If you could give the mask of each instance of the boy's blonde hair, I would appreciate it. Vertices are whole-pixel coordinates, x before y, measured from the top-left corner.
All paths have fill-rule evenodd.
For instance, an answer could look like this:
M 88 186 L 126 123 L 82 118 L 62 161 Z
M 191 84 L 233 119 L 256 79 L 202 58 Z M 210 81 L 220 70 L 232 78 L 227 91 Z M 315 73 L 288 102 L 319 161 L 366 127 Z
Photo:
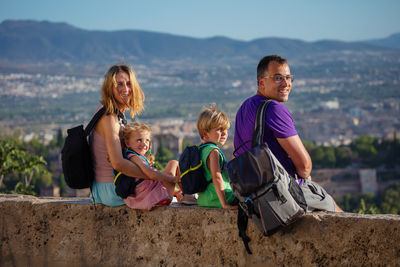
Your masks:
M 129 77 L 132 89 L 132 96 L 126 106 L 125 108 L 130 109 L 130 116 L 133 118 L 135 115 L 140 114 L 144 107 L 143 102 L 145 98 L 144 94 L 138 82 L 134 72 L 133 68 L 123 63 L 122 63 L 111 66 L 107 72 L 104 77 L 104 81 L 102 87 L 102 96 L 101 103 L 106 109 L 107 113 L 114 113 L 118 106 L 117 101 L 114 96 L 113 92 L 113 88 L 117 87 L 116 77 L 117 72 L 125 72 Z
M 124 145 L 126 146 L 125 141 L 126 140 L 128 140 L 131 135 L 132 134 L 136 132 L 149 132 L 151 138 L 152 131 L 151 133 L 151 129 L 147 124 L 139 122 L 132 122 L 125 126 L 123 132 Z M 151 165 L 154 164 L 154 157 L 151 153 L 151 143 L 150 141 L 149 147 L 149 151 L 147 157 L 148 160 Z
M 203 109 L 198 118 L 197 125 L 197 130 L 202 140 L 203 138 L 203 133 L 204 131 L 208 132 L 212 129 L 221 127 L 225 130 L 230 128 L 230 122 L 228 118 L 222 111 L 218 110 L 216 104 L 212 102 L 211 107 Z

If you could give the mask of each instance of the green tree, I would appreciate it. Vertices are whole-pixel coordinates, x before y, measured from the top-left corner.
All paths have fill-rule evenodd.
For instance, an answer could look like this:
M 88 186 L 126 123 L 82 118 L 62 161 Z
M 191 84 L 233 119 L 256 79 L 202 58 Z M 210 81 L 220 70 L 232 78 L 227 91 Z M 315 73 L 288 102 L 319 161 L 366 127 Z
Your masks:
M 17 194 L 32 195 L 36 195 L 36 193 L 33 189 L 33 185 L 26 187 L 23 182 L 18 182 L 15 187 L 14 190 L 10 191 L 13 194 Z
M 170 150 L 163 146 L 163 141 L 161 137 L 159 137 L 159 147 L 157 152 L 155 156 L 156 162 L 156 167 L 158 168 L 157 164 L 161 165 L 162 169 L 163 167 L 164 169 L 169 160 L 173 159 L 174 157 L 173 153 Z
M 57 132 L 56 143 L 57 147 L 60 148 L 64 145 L 65 139 L 63 135 L 62 130 L 60 127 Z
M 350 147 L 355 154 L 360 159 L 362 163 L 366 164 L 366 165 L 375 167 L 379 164 L 378 155 L 376 148 L 377 143 L 377 139 L 374 137 L 369 136 L 361 135 L 351 143 Z
M 381 204 L 380 202 L 382 213 L 389 214 L 400 214 L 400 185 L 396 184 L 388 188 L 382 193 L 380 197 L 381 199 Z
M 17 139 L 10 136 L 0 140 L 0 188 L 6 175 L 19 171 L 21 168 L 19 161 L 19 159 L 25 156 L 25 151 L 23 151 Z
M 307 140 L 304 140 L 302 139 L 303 144 L 306 149 L 308 152 L 309 153 L 315 149 L 316 149 L 316 147 L 315 143 L 313 143 Z
M 335 151 L 336 163 L 335 167 L 340 168 L 346 167 L 351 164 L 352 160 L 351 157 L 351 153 L 348 149 L 340 148 L 342 147 L 338 147 L 334 149 L 336 150 Z
M 376 206 L 373 204 L 368 207 L 367 206 L 364 199 L 362 197 L 360 201 L 360 206 L 362 206 L 358 209 L 357 213 L 362 214 L 378 214 L 379 212 Z
M 323 162 L 324 156 L 324 152 L 322 147 L 318 147 L 311 151 L 311 155 L 310 155 L 312 159 L 313 164 L 315 168 L 322 168 L 324 165 L 324 160 Z
M 400 141 L 399 139 L 395 139 L 393 140 L 383 141 L 381 145 L 379 146 L 379 150 L 380 158 L 382 158 L 382 164 L 389 168 L 393 168 L 397 166 L 400 166 Z
M 64 144 L 65 140 L 65 136 L 64 138 L 61 128 L 60 127 L 57 131 L 57 133 L 56 137 L 51 140 L 49 144 L 51 148 L 57 150 L 62 148 Z
M 67 194 L 67 186 L 64 178 L 64 174 L 61 174 L 60 179 L 60 195 L 65 197 Z
M 43 172 L 45 173 L 41 173 L 40 178 L 41 176 L 40 183 L 46 186 L 49 186 L 53 184 L 53 177 L 52 173 L 48 172 Z
M 337 204 L 345 211 L 349 212 L 362 213 L 366 214 L 368 213 L 372 214 L 379 213 L 380 211 L 378 207 L 378 203 L 377 199 L 375 195 L 370 193 L 366 193 L 368 194 L 347 194 L 344 196 L 335 198 Z
M 323 153 L 324 151 L 323 160 L 323 165 L 324 167 L 333 168 L 335 167 L 336 163 L 335 149 L 332 147 L 323 147 Z
M 38 156 L 34 154 L 26 152 L 20 143 L 14 138 L 5 138 L 0 140 L 0 185 L 1 185 L 6 175 L 9 175 L 13 173 L 20 174 L 22 175 L 24 181 L 20 182 L 26 187 L 26 192 L 30 192 L 32 189 L 31 184 L 34 173 L 49 173 L 45 167 L 47 163 L 42 156 Z M 23 192 L 19 183 L 18 182 L 14 189 L 15 192 Z
M 336 162 L 335 149 L 332 147 L 323 146 L 319 146 L 314 149 L 312 149 L 310 155 L 312 159 L 314 167 L 317 168 L 333 168 L 336 166 Z
M 48 158 L 50 151 L 50 147 L 45 145 L 39 140 L 37 138 L 33 138 L 33 139 L 25 144 L 26 148 L 26 152 L 27 151 L 34 154 L 42 156 L 44 158 Z
M 44 173 L 48 172 L 45 166 L 47 163 L 43 158 L 42 156 L 39 156 L 25 152 L 26 151 L 21 151 L 16 159 L 18 163 L 18 167 L 17 172 L 22 173 L 24 177 L 25 186 L 27 187 L 30 186 L 33 176 L 35 172 L 40 173 Z

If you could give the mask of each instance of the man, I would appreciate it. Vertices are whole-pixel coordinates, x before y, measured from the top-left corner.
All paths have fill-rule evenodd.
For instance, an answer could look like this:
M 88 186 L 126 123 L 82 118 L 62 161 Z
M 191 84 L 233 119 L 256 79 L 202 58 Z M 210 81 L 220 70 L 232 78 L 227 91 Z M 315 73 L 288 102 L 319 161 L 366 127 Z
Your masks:
M 251 149 L 251 143 L 254 127 L 255 118 L 258 106 L 266 99 L 274 100 L 269 105 L 266 112 L 264 140 L 285 169 L 293 178 L 297 173 L 298 182 L 302 189 L 308 205 L 308 211 L 317 210 L 342 211 L 336 204 L 331 196 L 319 185 L 311 181 L 312 162 L 310 157 L 295 129 L 292 117 L 290 111 L 280 102 L 287 102 L 291 90 L 294 77 L 290 72 L 286 59 L 276 55 L 267 56 L 260 60 L 257 69 L 257 77 L 258 89 L 256 94 L 246 100 L 239 109 L 236 116 L 235 128 L 234 145 L 236 150 L 235 157 L 246 151 Z

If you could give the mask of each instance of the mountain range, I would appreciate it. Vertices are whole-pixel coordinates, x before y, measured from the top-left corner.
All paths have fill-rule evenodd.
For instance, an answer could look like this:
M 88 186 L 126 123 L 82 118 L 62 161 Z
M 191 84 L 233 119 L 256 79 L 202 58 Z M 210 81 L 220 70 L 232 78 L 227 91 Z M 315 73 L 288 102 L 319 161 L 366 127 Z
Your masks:
M 347 42 L 331 40 L 324 40 L 313 42 L 308 42 L 294 39 L 278 38 L 262 38 L 249 41 L 240 41 L 224 37 L 196 38 L 146 31 L 134 30 L 106 31 L 93 31 L 81 29 L 65 23 L 56 23 L 45 21 L 21 20 L 5 20 L 0 25 L 0 62 L 26 63 L 67 62 L 84 64 L 134 60 L 148 62 L 155 59 L 176 60 L 195 60 L 199 62 L 206 62 L 218 60 L 223 61 L 229 61 L 233 59 L 258 59 L 267 54 L 279 54 L 286 57 L 299 58 L 320 56 L 333 51 L 379 51 L 400 52 L 400 33 L 392 35 L 384 39 L 370 40 L 359 42 Z

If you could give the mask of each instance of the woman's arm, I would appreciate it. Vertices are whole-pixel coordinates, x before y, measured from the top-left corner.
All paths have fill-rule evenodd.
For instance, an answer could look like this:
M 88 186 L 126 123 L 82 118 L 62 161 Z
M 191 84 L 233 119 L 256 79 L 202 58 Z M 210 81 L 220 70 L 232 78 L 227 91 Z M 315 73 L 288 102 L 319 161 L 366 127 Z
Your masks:
M 226 203 L 225 193 L 224 182 L 222 177 L 221 170 L 219 162 L 219 153 L 218 149 L 213 149 L 210 153 L 207 159 L 207 164 L 212 176 L 212 180 L 217 194 L 220 202 L 223 208 L 226 209 L 237 209 L 237 207 L 233 206 L 230 205 Z
M 110 115 L 106 115 L 101 118 L 96 127 L 96 130 L 100 135 L 104 137 L 107 151 L 110 162 L 113 168 L 123 173 L 128 176 L 139 178 L 146 178 L 145 174 L 134 164 L 128 160 L 123 158 L 122 154 L 121 143 L 119 135 L 120 127 L 117 115 L 112 114 Z
M 143 161 L 139 156 L 133 155 L 130 159 L 130 161 L 134 163 L 135 165 L 139 167 L 140 170 L 144 173 L 146 177 L 145 179 L 156 180 L 162 182 L 166 182 L 175 183 L 179 182 L 179 176 L 172 176 L 158 171 L 152 168 L 143 162 Z

